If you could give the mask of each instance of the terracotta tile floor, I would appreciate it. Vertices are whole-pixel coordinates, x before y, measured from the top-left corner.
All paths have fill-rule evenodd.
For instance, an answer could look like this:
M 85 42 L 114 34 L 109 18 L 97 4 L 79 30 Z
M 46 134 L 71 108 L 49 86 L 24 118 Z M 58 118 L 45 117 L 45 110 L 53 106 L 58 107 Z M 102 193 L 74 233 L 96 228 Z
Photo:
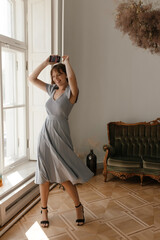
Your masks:
M 153 240 L 160 240 L 160 184 L 154 180 L 148 179 L 144 179 L 144 186 L 140 186 L 140 181 L 134 178 L 124 181 L 114 178 L 105 183 L 102 174 L 99 174 L 91 179 L 88 183 L 82 185 L 78 185 L 78 189 L 80 197 L 85 209 L 86 224 L 78 228 L 75 223 L 76 216 L 74 206 L 71 200 L 63 189 L 58 187 L 58 186 L 50 191 L 48 206 L 49 212 L 50 227 L 47 229 L 41 229 L 39 222 L 41 221 L 40 208 L 40 202 L 36 205 L 25 215 L 10 229 L 1 237 L 1 240 L 72 240 Z

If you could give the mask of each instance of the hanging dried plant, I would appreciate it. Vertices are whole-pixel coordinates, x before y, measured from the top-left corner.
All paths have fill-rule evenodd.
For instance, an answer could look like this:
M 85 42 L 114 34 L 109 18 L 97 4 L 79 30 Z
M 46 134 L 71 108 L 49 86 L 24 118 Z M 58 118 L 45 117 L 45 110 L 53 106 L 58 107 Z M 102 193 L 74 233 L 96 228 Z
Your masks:
M 133 44 L 142 48 L 148 49 L 153 53 L 160 53 L 160 9 L 153 9 L 152 3 L 144 5 L 145 4 L 141 1 L 137 2 L 137 1 L 130 0 L 127 2 L 121 2 L 117 8 L 116 19 L 116 28 L 120 29 L 124 34 L 128 34 Z

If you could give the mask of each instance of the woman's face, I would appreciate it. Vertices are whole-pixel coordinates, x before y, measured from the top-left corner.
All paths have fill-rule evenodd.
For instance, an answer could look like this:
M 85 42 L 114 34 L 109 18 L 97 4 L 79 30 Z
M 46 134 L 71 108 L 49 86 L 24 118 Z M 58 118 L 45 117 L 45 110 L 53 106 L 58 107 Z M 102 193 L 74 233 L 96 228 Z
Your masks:
M 52 73 L 52 78 L 56 85 L 58 86 L 62 86 L 66 85 L 67 81 L 66 79 L 67 77 L 65 73 L 61 71 L 62 72 L 59 72 L 55 70 L 53 70 Z

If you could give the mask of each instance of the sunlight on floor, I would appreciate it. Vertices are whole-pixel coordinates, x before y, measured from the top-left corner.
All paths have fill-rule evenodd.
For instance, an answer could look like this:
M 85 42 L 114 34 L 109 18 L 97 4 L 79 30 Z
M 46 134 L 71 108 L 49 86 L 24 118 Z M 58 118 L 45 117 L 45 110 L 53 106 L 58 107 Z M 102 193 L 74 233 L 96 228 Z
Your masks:
M 49 240 L 48 238 L 41 228 L 37 221 L 36 221 L 25 234 L 28 240 L 36 240 L 34 239 L 41 240 Z

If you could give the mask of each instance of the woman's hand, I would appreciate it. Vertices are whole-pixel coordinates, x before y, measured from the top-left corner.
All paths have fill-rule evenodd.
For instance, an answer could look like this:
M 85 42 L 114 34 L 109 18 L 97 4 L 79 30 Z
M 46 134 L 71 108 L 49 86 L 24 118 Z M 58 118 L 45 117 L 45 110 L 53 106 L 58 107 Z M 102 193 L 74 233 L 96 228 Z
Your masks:
M 58 62 L 55 61 L 48 61 L 50 60 L 50 56 L 59 56 L 57 55 L 53 55 L 53 54 L 49 56 L 45 61 L 46 64 L 48 65 L 52 65 Z
M 62 55 L 62 60 L 64 64 L 69 61 L 69 56 L 68 55 L 64 55 L 63 57 Z

